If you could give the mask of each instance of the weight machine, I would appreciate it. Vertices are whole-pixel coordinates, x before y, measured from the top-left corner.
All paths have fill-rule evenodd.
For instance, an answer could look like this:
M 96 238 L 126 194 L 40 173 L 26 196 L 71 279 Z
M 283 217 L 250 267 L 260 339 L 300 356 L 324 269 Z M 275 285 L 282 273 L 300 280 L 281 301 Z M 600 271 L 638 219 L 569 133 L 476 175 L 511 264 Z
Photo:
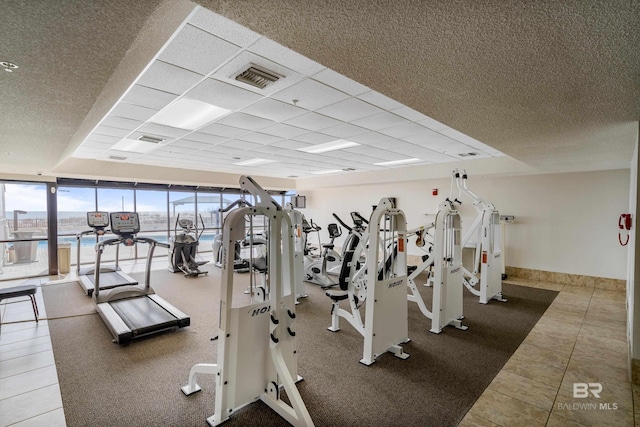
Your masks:
M 302 229 L 303 215 L 300 211 L 294 209 L 292 203 L 286 203 L 285 210 L 291 221 L 294 234 L 294 280 L 296 291 L 296 304 L 298 298 L 305 298 L 309 296 L 305 293 L 304 273 L 304 256 L 306 240 L 303 235 Z
M 340 277 L 340 290 L 329 290 L 325 293 L 332 301 L 332 323 L 328 330 L 335 332 L 340 331 L 339 322 L 340 316 L 348 321 L 364 338 L 363 357 L 360 362 L 368 366 L 374 363 L 377 357 L 386 352 L 390 352 L 402 359 L 410 357 L 399 344 L 409 342 L 408 333 L 406 243 L 406 220 L 403 212 L 395 208 L 389 198 L 382 198 L 369 218 L 367 230 L 360 236 L 356 236 L 345 249 Z M 339 302 L 348 299 L 350 310 L 340 308 Z M 365 304 L 364 323 L 359 309 Z
M 463 313 L 462 261 L 461 244 L 461 221 L 458 213 L 454 208 L 453 202 L 448 199 L 440 204 L 434 223 L 426 227 L 410 230 L 407 234 L 418 234 L 418 240 L 422 239 L 429 230 L 434 229 L 432 252 L 428 256 L 408 277 L 408 300 L 417 303 L 424 316 L 432 320 L 430 332 L 439 334 L 445 326 L 453 326 L 458 329 L 467 330 L 467 326 L 462 325 Z M 418 275 L 433 266 L 433 276 L 427 280 L 433 284 L 433 299 L 431 312 L 426 306 L 417 288 L 415 281 Z
M 465 232 L 462 242 L 462 247 L 474 247 L 473 269 L 469 270 L 463 266 L 463 284 L 473 294 L 479 297 L 479 302 L 486 305 L 491 299 L 506 302 L 502 295 L 502 252 L 500 214 L 493 204 L 486 202 L 467 187 L 467 173 L 454 170 L 452 177 L 452 188 L 455 182 L 460 193 L 464 193 L 472 198 L 474 207 L 477 212 L 477 216 L 472 224 Z
M 239 179 L 241 188 L 256 196 L 257 204 L 253 207 L 246 206 L 231 211 L 224 221 L 220 303 L 218 357 L 217 364 L 195 364 L 190 371 L 188 385 L 182 387 L 183 394 L 188 395 L 201 390 L 196 381 L 197 374 L 213 374 L 216 382 L 214 415 L 207 419 L 209 425 L 216 426 L 227 420 L 238 409 L 259 399 L 265 403 L 288 422 L 296 426 L 313 426 L 313 422 L 295 384 L 297 377 L 296 335 L 295 326 L 294 239 L 293 230 L 290 218 L 280 205 L 250 177 L 243 176 Z M 233 298 L 243 294 L 234 291 L 234 265 L 235 242 L 243 238 L 247 221 L 252 224 L 255 217 L 264 217 L 268 224 L 268 273 L 266 300 L 254 302 L 252 293 L 249 304 L 234 304 Z M 285 391 L 290 404 L 281 399 L 281 388 Z

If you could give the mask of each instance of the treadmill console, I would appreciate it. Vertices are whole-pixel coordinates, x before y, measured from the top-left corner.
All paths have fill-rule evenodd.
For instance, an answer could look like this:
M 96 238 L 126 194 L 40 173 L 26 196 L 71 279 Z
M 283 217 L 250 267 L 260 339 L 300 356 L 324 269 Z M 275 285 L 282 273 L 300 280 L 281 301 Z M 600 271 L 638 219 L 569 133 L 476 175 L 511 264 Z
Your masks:
M 112 212 L 110 215 L 112 233 L 125 238 L 131 237 L 140 231 L 140 225 L 138 213 L 134 212 Z
M 101 211 L 97 211 L 93 212 L 87 212 L 87 223 L 89 227 L 96 229 L 101 229 L 105 228 L 109 226 L 109 213 Z

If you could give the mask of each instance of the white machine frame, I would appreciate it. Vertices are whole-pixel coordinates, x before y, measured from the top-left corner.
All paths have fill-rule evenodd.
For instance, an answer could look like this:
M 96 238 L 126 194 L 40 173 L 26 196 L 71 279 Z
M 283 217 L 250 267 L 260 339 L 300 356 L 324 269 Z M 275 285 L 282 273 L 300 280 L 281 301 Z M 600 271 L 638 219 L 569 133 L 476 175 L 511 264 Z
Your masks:
M 460 192 L 469 196 L 473 201 L 473 205 L 478 214 L 470 227 L 465 227 L 465 233 L 462 240 L 462 246 L 474 248 L 474 261 L 471 271 L 463 266 L 463 284 L 473 294 L 479 297 L 479 302 L 486 305 L 491 299 L 506 302 L 502 295 L 502 275 L 503 271 L 502 248 L 502 227 L 500 221 L 500 214 L 493 204 L 486 202 L 467 187 L 467 173 L 454 170 L 452 176 Z
M 196 380 L 196 374 L 213 374 L 216 380 L 215 413 L 206 420 L 213 427 L 225 421 L 240 408 L 257 400 L 261 400 L 288 422 L 296 426 L 313 426 L 313 422 L 296 386 L 297 372 L 295 319 L 294 246 L 293 228 L 289 216 L 275 200 L 251 178 L 243 176 L 239 179 L 241 188 L 255 195 L 258 201 L 255 207 L 243 207 L 230 212 L 224 223 L 224 236 L 218 351 L 218 364 L 195 364 L 190 371 L 188 385 L 181 389 L 186 396 L 200 390 Z M 245 235 L 246 217 L 263 216 L 268 217 L 268 271 L 269 285 L 265 301 L 252 302 L 248 305 L 233 306 L 234 258 L 234 243 Z M 285 389 L 290 405 L 280 399 L 281 387 Z
M 432 251 L 428 258 L 408 277 L 408 300 L 417 303 L 424 316 L 432 320 L 430 332 L 438 334 L 447 326 L 452 326 L 458 329 L 467 330 L 467 326 L 462 325 L 463 313 L 462 259 L 461 244 L 461 220 L 451 201 L 447 200 L 440 204 L 434 224 L 414 230 L 409 231 L 409 234 L 425 233 L 434 227 L 433 244 Z M 433 265 L 433 293 L 432 312 L 428 309 L 418 289 L 415 281 L 419 274 Z
M 367 229 L 363 234 L 354 252 L 350 267 L 351 272 L 347 291 L 328 290 L 327 294 L 332 300 L 332 323 L 328 330 L 335 332 L 340 331 L 339 322 L 340 316 L 348 321 L 364 338 L 363 356 L 360 362 L 368 366 L 375 362 L 376 358 L 388 351 L 402 359 L 408 358 L 409 354 L 405 353 L 400 345 L 409 342 L 408 327 L 406 250 L 406 220 L 403 212 L 395 208 L 389 198 L 382 198 L 371 215 Z M 340 308 L 338 301 L 348 299 L 350 310 Z M 364 323 L 360 308 L 364 301 L 365 307 Z M 390 256 L 392 260 L 389 270 L 385 266 Z M 367 260 L 362 263 L 358 262 L 362 256 Z M 379 279 L 379 271 L 384 272 Z M 397 254 L 392 248 L 396 246 Z
M 288 215 L 292 223 L 294 238 L 294 258 L 293 262 L 294 276 L 294 280 L 296 292 L 296 303 L 299 303 L 298 298 L 304 298 L 308 297 L 304 280 L 304 252 L 305 240 L 302 231 L 302 222 L 303 214 L 299 211 L 293 208 L 292 203 L 287 203 L 285 207 L 285 211 Z

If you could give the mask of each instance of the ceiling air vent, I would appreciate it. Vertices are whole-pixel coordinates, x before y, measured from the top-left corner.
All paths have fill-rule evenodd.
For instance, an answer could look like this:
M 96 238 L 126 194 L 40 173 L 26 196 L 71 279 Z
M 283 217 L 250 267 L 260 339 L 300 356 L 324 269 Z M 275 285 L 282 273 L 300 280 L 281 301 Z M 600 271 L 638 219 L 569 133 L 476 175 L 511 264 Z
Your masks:
M 143 135 L 139 137 L 138 136 L 137 140 L 145 142 L 158 144 L 163 142 L 165 140 L 164 139 L 156 137 L 145 135 Z
M 341 170 L 346 171 L 354 171 L 357 169 L 351 168 L 344 168 Z
M 462 153 L 458 154 L 460 158 L 461 157 L 470 157 L 475 156 L 478 154 L 474 152 L 469 152 L 467 153 Z
M 109 159 L 114 160 L 116 160 L 123 161 L 127 159 L 126 157 L 116 156 L 111 155 L 110 157 L 109 155 Z
M 273 72 L 262 69 L 252 65 L 247 69 L 239 73 L 235 78 L 238 81 L 263 89 L 269 85 L 279 80 L 281 76 L 280 76 Z

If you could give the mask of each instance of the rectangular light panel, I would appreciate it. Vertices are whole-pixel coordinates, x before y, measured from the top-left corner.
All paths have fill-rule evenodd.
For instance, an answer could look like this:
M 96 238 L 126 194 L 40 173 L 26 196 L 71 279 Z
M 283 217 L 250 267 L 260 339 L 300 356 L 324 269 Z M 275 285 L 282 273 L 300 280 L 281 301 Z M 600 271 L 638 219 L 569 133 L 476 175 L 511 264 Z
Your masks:
M 298 149 L 298 150 L 314 154 L 322 153 L 337 150 L 351 147 L 360 145 L 358 143 L 342 139 L 337 140 L 326 143 Z
M 181 98 L 152 117 L 149 121 L 150 122 L 182 129 L 193 130 L 197 129 L 229 113 L 229 110 L 206 103 L 201 101 L 188 98 Z
M 415 158 L 407 158 L 409 159 L 404 159 L 392 161 L 382 162 L 378 163 L 374 163 L 374 165 L 379 166 L 388 166 L 404 164 L 419 162 L 421 161 L 421 159 Z
M 234 165 L 247 166 L 252 166 L 266 164 L 275 162 L 275 160 L 264 159 L 260 158 L 256 158 L 252 159 L 246 160 L 235 163 L 234 164 Z

